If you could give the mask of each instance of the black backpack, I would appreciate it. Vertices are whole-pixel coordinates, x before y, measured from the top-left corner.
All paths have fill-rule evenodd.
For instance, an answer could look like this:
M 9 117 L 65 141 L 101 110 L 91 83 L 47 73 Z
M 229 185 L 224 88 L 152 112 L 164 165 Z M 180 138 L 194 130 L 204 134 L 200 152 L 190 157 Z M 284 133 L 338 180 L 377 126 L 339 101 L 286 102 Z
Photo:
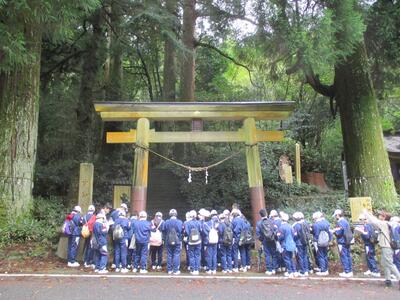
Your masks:
M 223 233 L 222 241 L 225 246 L 229 246 L 233 244 L 233 234 L 232 225 L 229 223 L 225 223 L 225 229 Z
M 346 244 L 348 246 L 352 244 L 354 236 L 353 237 L 353 232 L 351 231 L 350 224 L 348 224 L 348 225 L 344 230 L 345 245 Z
M 308 244 L 310 240 L 310 229 L 305 222 L 301 222 L 303 223 L 300 223 L 301 227 L 300 234 L 299 239 L 300 237 L 300 241 L 303 246 Z
M 400 237 L 398 233 L 394 231 L 397 229 L 393 228 L 388 222 L 388 226 L 390 235 L 390 245 L 393 250 L 397 250 L 400 249 Z
M 193 227 L 190 231 L 188 242 L 189 245 L 197 245 L 201 243 L 201 237 L 199 232 L 197 228 L 195 227 Z
M 239 242 L 239 246 L 245 245 L 249 245 L 254 244 L 254 239 L 253 234 L 251 228 L 249 229 L 243 229 L 240 236 Z
M 274 226 L 273 222 L 269 219 L 263 219 L 261 223 L 261 231 L 262 235 L 267 242 L 271 242 L 275 241 L 275 235 Z
M 173 246 L 177 245 L 181 242 L 180 241 L 175 228 L 173 226 L 168 232 L 167 237 L 167 241 L 168 245 Z
M 378 231 L 374 228 L 372 228 L 372 230 L 371 234 L 369 238 L 370 243 L 375 244 L 379 243 L 378 242 L 378 239 L 379 231 Z

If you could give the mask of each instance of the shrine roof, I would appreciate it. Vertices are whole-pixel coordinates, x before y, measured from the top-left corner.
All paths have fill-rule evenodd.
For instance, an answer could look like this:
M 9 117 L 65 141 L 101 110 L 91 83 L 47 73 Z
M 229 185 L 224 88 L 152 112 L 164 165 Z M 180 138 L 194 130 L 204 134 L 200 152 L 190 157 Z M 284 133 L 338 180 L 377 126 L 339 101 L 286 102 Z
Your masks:
M 162 121 L 179 121 L 196 119 L 211 120 L 242 120 L 246 118 L 254 118 L 257 120 L 283 120 L 288 118 L 294 109 L 294 102 L 286 101 L 254 102 L 124 102 L 111 101 L 107 102 L 94 102 L 96 112 L 99 113 L 103 121 L 134 121 L 140 118 L 147 118 L 151 120 Z

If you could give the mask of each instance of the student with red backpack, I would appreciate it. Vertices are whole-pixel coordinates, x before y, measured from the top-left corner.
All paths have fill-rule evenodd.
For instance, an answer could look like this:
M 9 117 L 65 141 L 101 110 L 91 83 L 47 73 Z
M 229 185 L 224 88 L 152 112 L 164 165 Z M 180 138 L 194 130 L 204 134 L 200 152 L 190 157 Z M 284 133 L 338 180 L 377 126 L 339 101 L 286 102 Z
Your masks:
M 71 213 L 67 216 L 66 220 L 70 219 L 69 220 L 69 230 L 70 234 L 68 237 L 68 267 L 79 267 L 80 265 L 76 260 L 81 232 L 82 221 L 80 213 L 81 213 L 81 207 L 79 206 L 75 206 Z
M 94 267 L 94 259 L 93 261 L 94 252 L 91 246 L 90 239 L 90 237 L 93 231 L 93 227 L 96 220 L 95 209 L 94 205 L 89 205 L 87 214 L 83 217 L 82 221 L 83 225 L 82 230 L 82 236 L 86 230 L 88 230 L 89 234 L 89 236 L 83 236 L 85 238 L 84 251 L 84 267 L 86 268 L 90 267 Z

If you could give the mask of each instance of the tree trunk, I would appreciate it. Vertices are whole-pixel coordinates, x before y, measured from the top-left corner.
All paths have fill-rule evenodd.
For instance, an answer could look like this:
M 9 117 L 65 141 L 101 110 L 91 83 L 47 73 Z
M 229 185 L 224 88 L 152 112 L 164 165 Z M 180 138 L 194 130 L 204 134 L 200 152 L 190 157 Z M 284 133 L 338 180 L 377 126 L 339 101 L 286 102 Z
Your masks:
M 353 53 L 342 62 L 335 67 L 335 80 L 334 84 L 336 99 L 339 105 L 342 128 L 344 148 L 349 181 L 349 192 L 350 196 L 370 196 L 376 207 L 388 209 L 392 209 L 397 201 L 397 197 L 391 172 L 387 152 L 384 146 L 381 124 L 375 96 L 370 77 L 368 67 L 368 61 L 365 49 L 364 43 L 360 42 L 355 49 Z
M 196 0 L 183 0 L 183 28 L 182 41 L 185 47 L 182 54 L 181 79 L 181 97 L 182 101 L 195 101 L 194 90 L 195 92 L 195 57 L 194 36 L 195 32 L 196 16 L 195 6 L 196 4 Z
M 92 36 L 88 42 L 85 54 L 83 59 L 81 85 L 80 90 L 77 114 L 78 126 L 80 133 L 76 141 L 76 146 L 78 150 L 79 156 L 78 158 L 79 162 L 94 162 L 95 149 L 98 143 L 96 129 L 95 116 L 93 104 L 95 96 L 94 89 L 95 91 L 99 71 L 103 60 L 101 49 L 101 45 L 104 39 L 102 27 L 102 19 L 101 10 L 97 9 L 93 15 L 91 21 L 93 28 Z
M 34 170 L 36 155 L 38 120 L 40 73 L 41 41 L 42 34 L 39 23 L 33 21 L 34 18 L 26 18 L 20 31 L 24 36 L 25 46 L 27 50 L 33 57 L 31 62 L 8 72 L 0 72 L 0 177 L 0 210 L 5 211 L 14 217 L 22 214 L 30 208 L 32 193 Z

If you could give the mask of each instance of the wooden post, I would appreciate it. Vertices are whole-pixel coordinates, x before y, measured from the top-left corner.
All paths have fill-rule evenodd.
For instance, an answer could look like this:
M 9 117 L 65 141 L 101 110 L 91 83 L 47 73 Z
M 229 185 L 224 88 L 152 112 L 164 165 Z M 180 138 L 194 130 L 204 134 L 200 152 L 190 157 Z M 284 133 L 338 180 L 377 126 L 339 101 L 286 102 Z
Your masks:
M 301 166 L 300 149 L 300 144 L 298 143 L 296 143 L 295 148 L 295 157 L 296 157 L 295 161 L 296 167 L 295 165 L 296 171 L 296 181 L 299 186 L 301 183 Z
M 134 167 L 133 172 L 133 186 L 131 200 L 131 210 L 139 212 L 142 210 L 146 210 L 147 193 L 148 175 L 148 158 L 149 154 L 148 151 L 140 148 L 136 148 L 135 151 Z M 136 136 L 136 144 L 145 147 L 149 147 L 149 140 L 150 124 L 149 119 L 145 118 L 140 118 L 137 123 Z
M 260 219 L 259 212 L 260 209 L 265 208 L 265 204 L 264 193 L 259 151 L 257 143 L 257 133 L 256 126 L 254 118 L 248 118 L 244 120 L 244 124 L 243 128 L 246 146 L 246 155 L 248 178 L 249 185 L 252 210 L 252 214 L 254 227 L 255 228 L 256 221 Z

